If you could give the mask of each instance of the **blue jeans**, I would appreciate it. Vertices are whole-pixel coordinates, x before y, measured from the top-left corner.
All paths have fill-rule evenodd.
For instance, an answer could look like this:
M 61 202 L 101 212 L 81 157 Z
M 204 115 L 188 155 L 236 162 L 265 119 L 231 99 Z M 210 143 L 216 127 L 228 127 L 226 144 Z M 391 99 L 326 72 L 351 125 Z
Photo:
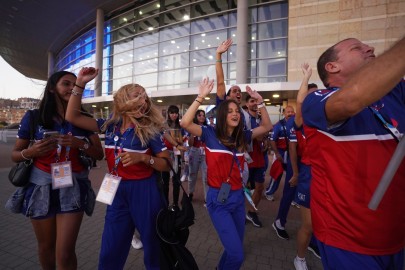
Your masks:
M 206 200 L 207 189 L 208 191 L 207 180 L 207 167 L 206 162 L 205 155 L 201 155 L 200 150 L 199 148 L 193 147 L 192 147 L 189 152 L 189 189 L 188 188 L 189 193 L 193 193 L 194 192 L 198 174 L 199 169 L 201 169 L 201 173 L 203 185 L 204 193 L 204 197 Z

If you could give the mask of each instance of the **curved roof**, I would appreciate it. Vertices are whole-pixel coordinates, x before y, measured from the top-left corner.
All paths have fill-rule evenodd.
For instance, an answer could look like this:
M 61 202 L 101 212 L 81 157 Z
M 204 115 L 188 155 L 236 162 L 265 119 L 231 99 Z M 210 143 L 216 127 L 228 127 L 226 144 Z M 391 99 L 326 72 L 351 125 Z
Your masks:
M 134 3 L 137 1 L 119 0 L 72 0 L 66 1 L 44 0 L 1 0 L 0 13 L 0 55 L 14 68 L 26 76 L 35 79 L 46 80 L 48 71 L 48 52 L 57 53 L 74 37 L 84 29 L 95 24 L 96 16 L 96 9 L 101 8 L 107 16 L 114 11 Z

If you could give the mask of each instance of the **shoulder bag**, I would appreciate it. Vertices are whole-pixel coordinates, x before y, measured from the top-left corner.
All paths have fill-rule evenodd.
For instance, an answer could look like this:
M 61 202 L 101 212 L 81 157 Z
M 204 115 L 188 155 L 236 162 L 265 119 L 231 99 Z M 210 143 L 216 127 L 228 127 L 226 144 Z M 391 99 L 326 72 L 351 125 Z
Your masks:
M 14 186 L 18 187 L 22 187 L 26 186 L 29 182 L 33 161 L 34 160 L 30 159 L 22 162 L 20 162 L 13 166 L 10 171 L 8 177 L 10 181 Z M 34 136 L 36 124 L 36 115 L 33 110 L 29 110 L 30 118 L 30 145 L 32 145 L 34 140 Z

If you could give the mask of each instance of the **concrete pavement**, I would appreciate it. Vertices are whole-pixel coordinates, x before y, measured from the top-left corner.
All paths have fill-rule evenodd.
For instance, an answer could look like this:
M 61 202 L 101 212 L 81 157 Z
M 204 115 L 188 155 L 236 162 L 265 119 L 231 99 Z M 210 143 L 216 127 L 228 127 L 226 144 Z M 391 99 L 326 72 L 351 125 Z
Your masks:
M 263 228 L 255 228 L 250 222 L 246 224 L 246 229 L 244 245 L 245 249 L 245 260 L 242 269 L 258 269 L 294 270 L 293 260 L 296 254 L 296 246 L 297 230 L 299 226 L 299 209 L 291 208 L 286 228 L 291 239 L 287 241 L 278 238 L 271 226 L 277 213 L 282 187 L 280 186 L 275 202 L 267 201 L 264 197 L 259 206 L 259 216 L 263 223 Z M 15 188 L 9 182 L 7 176 L 10 168 L 13 164 L 10 160 L 10 152 L 12 148 L 12 142 L 6 144 L 0 142 L 0 269 L 40 269 L 37 253 L 36 240 L 29 220 L 23 216 L 7 212 L 4 207 L 6 201 Z M 195 224 L 190 227 L 190 236 L 186 246 L 194 256 L 201 270 L 214 269 L 219 260 L 222 250 L 222 246 L 212 225 L 206 209 L 203 205 L 202 187 L 201 180 L 197 184 L 193 203 L 196 215 Z M 93 270 L 97 268 L 106 205 L 97 202 L 94 213 L 92 217 L 84 217 L 77 243 L 76 251 L 78 259 L 78 269 Z M 131 249 L 124 269 L 145 269 L 143 265 L 143 251 Z M 93 169 L 90 176 L 94 190 L 98 191 L 101 181 L 106 171 L 106 165 L 103 161 L 98 163 L 102 168 Z M 308 266 L 313 270 L 323 269 L 321 263 L 312 253 L 308 253 L 307 260 Z M 187 190 L 187 181 L 184 186 Z

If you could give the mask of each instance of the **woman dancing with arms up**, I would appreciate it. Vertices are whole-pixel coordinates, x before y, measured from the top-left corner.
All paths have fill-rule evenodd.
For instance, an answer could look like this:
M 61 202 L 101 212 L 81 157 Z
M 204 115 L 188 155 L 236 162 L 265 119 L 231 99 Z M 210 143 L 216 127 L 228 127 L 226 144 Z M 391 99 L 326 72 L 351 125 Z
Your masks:
M 111 205 L 107 206 L 99 263 L 99 269 L 123 269 L 129 252 L 132 238 L 135 228 L 140 234 L 144 250 L 144 263 L 147 269 L 159 269 L 159 241 L 155 231 L 155 223 L 158 212 L 163 206 L 156 179 L 155 170 L 168 172 L 169 168 L 164 158 L 169 158 L 169 154 L 160 137 L 160 133 L 164 120 L 160 113 L 149 98 L 141 85 L 135 84 L 124 85 L 115 93 L 113 102 L 114 106 L 112 116 L 107 120 L 97 120 L 81 117 L 80 112 L 81 96 L 85 84 L 97 75 L 98 70 L 93 68 L 83 68 L 80 72 L 74 89 L 75 94 L 68 103 L 66 118 L 81 127 L 93 131 L 105 131 L 105 150 L 109 171 L 122 178 Z
M 262 115 L 262 120 L 261 125 L 251 130 L 244 130 L 244 124 L 241 120 L 241 114 L 239 105 L 234 100 L 227 100 L 222 102 L 218 108 L 217 115 L 217 123 L 216 128 L 209 126 L 203 126 L 193 123 L 194 116 L 199 106 L 211 91 L 214 83 L 206 78 L 200 83 L 198 96 L 188 109 L 181 122 L 181 126 L 191 134 L 200 137 L 205 144 L 208 183 L 209 189 L 207 193 L 207 208 L 212 222 L 225 249 L 218 265 L 218 270 L 231 270 L 240 269 L 244 259 L 243 242 L 245 223 L 245 200 L 242 187 L 243 185 L 241 174 L 245 160 L 243 154 L 251 140 L 259 136 L 267 133 L 272 127 L 270 119 L 263 103 L 263 99 L 258 93 L 247 86 L 246 90 L 253 98 L 257 99 L 259 109 Z

